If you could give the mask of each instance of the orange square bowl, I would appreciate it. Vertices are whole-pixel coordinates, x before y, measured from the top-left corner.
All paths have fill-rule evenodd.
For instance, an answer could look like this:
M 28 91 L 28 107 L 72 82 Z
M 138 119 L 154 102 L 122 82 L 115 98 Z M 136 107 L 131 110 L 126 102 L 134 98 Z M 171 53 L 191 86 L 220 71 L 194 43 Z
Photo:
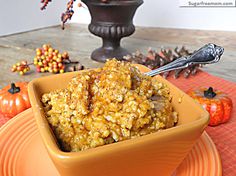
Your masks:
M 41 137 L 49 155 L 61 175 L 74 176 L 80 175 L 83 176 L 126 176 L 137 175 L 135 176 L 171 175 L 192 148 L 194 144 L 203 132 L 209 121 L 209 114 L 198 104 L 186 94 L 158 75 L 152 79 L 157 79 L 161 82 L 167 84 L 173 97 L 172 102 L 174 109 L 179 113 L 179 122 L 175 127 L 144 136 L 120 142 L 94 148 L 79 152 L 65 152 L 61 151 L 57 143 L 57 141 L 45 117 L 40 99 L 43 94 L 56 89 L 65 88 L 70 80 L 79 72 L 72 72 L 70 73 L 60 74 L 36 79 L 29 83 L 29 95 L 34 114 Z M 139 65 L 135 65 L 143 72 L 148 71 L 146 67 Z

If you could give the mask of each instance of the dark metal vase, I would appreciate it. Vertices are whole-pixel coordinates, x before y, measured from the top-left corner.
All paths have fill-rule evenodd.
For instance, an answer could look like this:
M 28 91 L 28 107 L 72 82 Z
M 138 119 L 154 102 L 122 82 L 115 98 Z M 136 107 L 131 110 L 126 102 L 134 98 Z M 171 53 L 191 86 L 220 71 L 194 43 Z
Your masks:
M 122 60 L 123 56 L 130 54 L 128 51 L 120 46 L 120 42 L 123 37 L 127 37 L 134 33 L 135 27 L 133 24 L 133 18 L 137 8 L 143 3 L 143 0 L 110 0 L 106 3 L 103 3 L 99 0 L 81 0 L 86 4 L 89 9 L 92 18 L 91 22 L 88 27 L 90 32 L 97 36 L 101 37 L 103 42 L 103 46 L 93 51 L 91 57 L 94 60 L 101 62 L 105 62 L 109 58 L 117 58 L 118 60 Z

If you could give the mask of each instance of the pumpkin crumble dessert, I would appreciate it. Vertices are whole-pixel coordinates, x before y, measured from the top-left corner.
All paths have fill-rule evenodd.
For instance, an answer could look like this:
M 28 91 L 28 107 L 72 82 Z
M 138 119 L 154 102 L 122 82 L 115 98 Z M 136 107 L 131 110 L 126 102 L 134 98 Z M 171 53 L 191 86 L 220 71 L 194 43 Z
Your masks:
M 118 61 L 113 59 L 106 62 L 103 68 L 80 72 L 69 82 L 68 86 L 64 89 L 57 90 L 44 94 L 41 99 L 44 106 L 45 115 L 54 133 L 58 140 L 62 150 L 75 152 L 133 138 L 151 133 L 174 126 L 178 122 L 177 114 L 173 109 L 170 100 L 170 95 L 168 87 L 164 84 L 159 82 L 155 79 L 140 73 L 140 71 L 129 63 Z

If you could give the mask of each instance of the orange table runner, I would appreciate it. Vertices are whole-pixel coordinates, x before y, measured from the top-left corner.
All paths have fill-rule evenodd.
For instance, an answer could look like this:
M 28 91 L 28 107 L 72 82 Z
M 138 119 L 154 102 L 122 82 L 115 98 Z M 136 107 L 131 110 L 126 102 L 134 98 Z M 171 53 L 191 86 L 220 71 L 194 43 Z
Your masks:
M 210 86 L 223 91 L 227 93 L 231 98 L 233 101 L 233 105 L 234 105 L 232 114 L 231 115 L 231 120 L 228 122 L 215 127 L 207 127 L 206 130 L 214 142 L 220 154 L 222 162 L 223 174 L 225 176 L 235 176 L 236 174 L 236 83 L 230 82 L 215 76 L 213 76 L 205 72 L 199 72 L 196 76 L 186 79 L 182 77 L 177 79 L 169 78 L 167 79 L 171 82 L 178 87 L 184 91 L 188 91 L 189 89 L 193 89 L 201 87 L 208 87 Z
M 214 127 L 207 127 L 206 130 L 216 145 L 222 159 L 223 173 L 224 176 L 236 176 L 236 106 L 236 83 L 230 82 L 215 76 L 213 76 L 205 72 L 199 72 L 196 76 L 186 79 L 182 77 L 177 79 L 170 77 L 167 79 L 171 82 L 184 91 L 201 87 L 201 86 L 206 87 L 210 86 L 221 90 L 225 92 L 232 98 L 234 107 L 232 113 L 232 117 L 230 121 L 224 124 Z M 5 118 L 0 115 L 0 127 L 10 119 Z

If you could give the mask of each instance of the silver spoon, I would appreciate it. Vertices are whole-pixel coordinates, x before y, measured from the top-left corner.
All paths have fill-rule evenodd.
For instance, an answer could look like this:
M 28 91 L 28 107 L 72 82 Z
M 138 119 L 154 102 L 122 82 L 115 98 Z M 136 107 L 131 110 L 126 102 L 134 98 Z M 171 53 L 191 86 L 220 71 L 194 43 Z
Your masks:
M 182 57 L 179 58 L 170 63 L 156 69 L 149 72 L 143 73 L 149 76 L 154 76 L 164 72 L 166 72 L 178 69 L 182 69 L 187 67 L 192 64 L 210 64 L 218 62 L 224 51 L 224 48 L 211 43 L 209 44 L 207 44 L 196 51 L 192 54 L 188 56 Z

